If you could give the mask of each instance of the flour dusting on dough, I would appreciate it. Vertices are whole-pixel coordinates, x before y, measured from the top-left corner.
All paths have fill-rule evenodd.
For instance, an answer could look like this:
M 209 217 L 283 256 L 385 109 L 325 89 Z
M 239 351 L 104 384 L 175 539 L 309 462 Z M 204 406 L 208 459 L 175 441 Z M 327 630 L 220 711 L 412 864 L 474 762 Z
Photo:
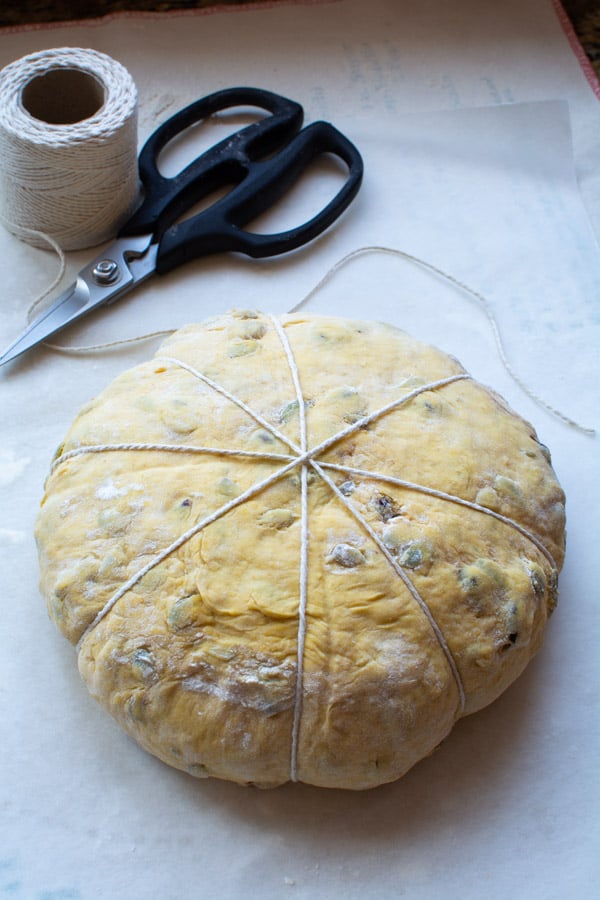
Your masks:
M 127 489 L 117 488 L 112 479 L 108 479 L 101 483 L 95 493 L 95 498 L 102 500 L 109 500 L 124 496 L 127 494 Z

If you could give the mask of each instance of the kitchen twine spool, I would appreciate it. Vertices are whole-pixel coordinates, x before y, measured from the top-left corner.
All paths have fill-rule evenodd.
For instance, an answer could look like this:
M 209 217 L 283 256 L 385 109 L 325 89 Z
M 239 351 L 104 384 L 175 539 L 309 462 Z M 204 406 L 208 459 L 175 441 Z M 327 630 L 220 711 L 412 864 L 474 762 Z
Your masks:
M 64 251 L 91 247 L 113 237 L 134 210 L 139 194 L 137 159 L 137 89 L 129 72 L 117 61 L 96 50 L 67 47 L 36 52 L 11 63 L 0 72 L 0 215 L 7 229 L 33 246 L 46 248 L 54 242 Z

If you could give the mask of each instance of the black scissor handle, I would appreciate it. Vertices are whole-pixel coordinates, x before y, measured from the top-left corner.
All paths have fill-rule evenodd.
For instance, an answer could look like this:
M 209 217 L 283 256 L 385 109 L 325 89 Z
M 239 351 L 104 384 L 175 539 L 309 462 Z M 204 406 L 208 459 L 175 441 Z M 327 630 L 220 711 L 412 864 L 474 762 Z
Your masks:
M 167 229 L 160 242 L 157 256 L 156 271 L 162 274 L 194 258 L 218 252 L 237 251 L 258 258 L 280 254 L 295 249 L 313 239 L 333 223 L 348 206 L 360 188 L 363 171 L 362 159 L 355 146 L 330 123 L 317 122 L 305 128 L 289 140 L 286 146 L 274 156 L 265 160 L 246 161 L 240 182 L 224 197 L 206 210 Z M 331 154 L 340 158 L 349 169 L 346 181 L 330 202 L 316 215 L 300 226 L 274 234 L 262 234 L 246 231 L 245 226 L 276 203 L 296 182 L 314 159 L 325 154 Z
M 272 152 L 284 145 L 300 130 L 303 120 L 303 109 L 298 103 L 271 92 L 252 87 L 237 87 L 216 92 L 190 104 L 163 123 L 147 140 L 139 155 L 139 174 L 144 194 L 142 204 L 122 229 L 119 236 L 153 234 L 155 242 L 173 222 L 196 203 L 221 186 L 241 178 L 241 169 L 249 160 Z M 165 177 L 159 171 L 157 161 L 160 153 L 171 140 L 186 129 L 223 110 L 242 106 L 250 106 L 265 110 L 271 114 L 237 131 L 200 156 L 174 177 Z

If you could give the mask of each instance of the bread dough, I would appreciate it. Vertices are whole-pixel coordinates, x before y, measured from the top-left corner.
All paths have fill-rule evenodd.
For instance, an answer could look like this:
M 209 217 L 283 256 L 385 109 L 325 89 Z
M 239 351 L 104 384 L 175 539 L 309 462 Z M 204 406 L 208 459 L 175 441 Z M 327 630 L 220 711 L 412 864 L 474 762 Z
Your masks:
M 456 360 L 386 324 L 298 314 L 277 318 L 250 311 L 236 311 L 175 332 L 152 360 L 125 372 L 79 413 L 55 459 L 36 524 L 42 587 L 52 619 L 79 651 L 79 669 L 91 693 L 148 752 L 191 774 L 271 787 L 293 780 L 334 788 L 366 789 L 398 778 L 446 738 L 457 719 L 490 703 L 521 673 L 541 643 L 546 622 L 555 605 L 564 551 L 564 496 L 533 427 L 514 414 L 497 395 L 474 381 Z

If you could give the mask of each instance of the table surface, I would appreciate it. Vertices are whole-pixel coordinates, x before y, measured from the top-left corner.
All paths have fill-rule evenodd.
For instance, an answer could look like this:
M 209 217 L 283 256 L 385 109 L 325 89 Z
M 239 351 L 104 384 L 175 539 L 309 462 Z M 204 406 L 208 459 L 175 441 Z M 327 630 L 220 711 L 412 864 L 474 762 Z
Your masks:
M 0 12 L 0 27 L 17 26 L 96 18 L 120 12 L 165 12 L 206 8 L 211 6 L 246 5 L 262 1 L 260 0 L 163 0 L 69 0 L 22 0 L 19 4 L 5 6 Z M 562 5 L 584 50 L 596 73 L 600 78 L 600 7 L 597 0 L 562 0 Z

